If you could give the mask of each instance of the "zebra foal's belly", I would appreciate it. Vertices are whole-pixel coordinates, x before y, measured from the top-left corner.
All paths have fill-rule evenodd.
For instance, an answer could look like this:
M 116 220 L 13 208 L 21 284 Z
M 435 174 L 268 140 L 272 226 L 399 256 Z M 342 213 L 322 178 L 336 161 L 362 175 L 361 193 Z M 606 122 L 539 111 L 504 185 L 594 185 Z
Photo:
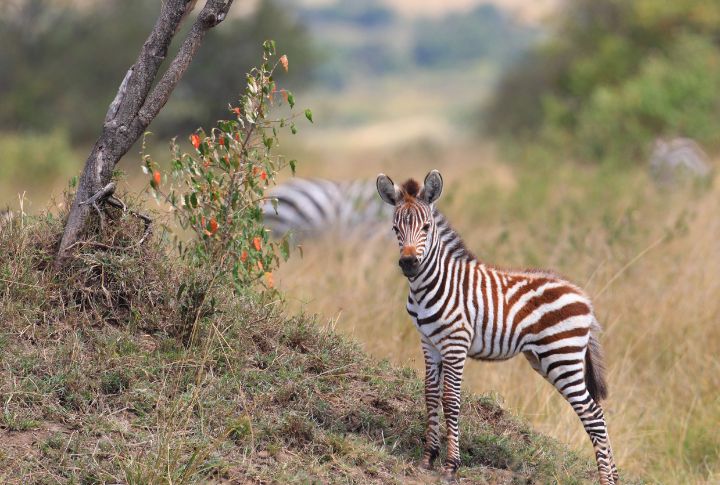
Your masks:
M 465 346 L 468 350 L 468 356 L 476 360 L 495 361 L 507 360 L 523 351 L 520 345 L 516 350 L 512 348 L 513 339 L 503 329 L 507 330 L 507 326 L 495 325 L 484 325 L 474 322 L 468 322 L 467 317 L 458 318 L 457 314 L 435 320 L 431 319 L 433 312 L 417 306 L 408 305 L 407 309 L 413 320 L 418 331 L 424 336 L 440 351 L 450 346 Z M 476 319 L 478 315 L 472 314 L 471 318 Z

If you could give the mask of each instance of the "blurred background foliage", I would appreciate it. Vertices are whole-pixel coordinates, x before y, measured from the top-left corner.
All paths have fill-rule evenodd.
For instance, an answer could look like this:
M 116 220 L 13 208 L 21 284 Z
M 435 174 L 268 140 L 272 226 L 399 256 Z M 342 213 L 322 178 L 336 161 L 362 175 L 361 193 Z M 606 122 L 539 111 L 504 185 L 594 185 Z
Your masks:
M 488 133 L 509 138 L 521 137 L 550 147 L 573 158 L 595 162 L 610 160 L 628 163 L 643 162 L 655 137 L 687 136 L 697 140 L 708 148 L 717 149 L 720 144 L 720 25 L 720 3 L 706 0 L 687 0 L 672 2 L 659 2 L 651 0 L 578 0 L 568 3 L 554 21 L 553 35 L 532 49 L 504 73 L 484 115 L 484 127 Z
M 67 133 L 58 129 L 48 133 L 28 133 L 0 132 L 0 193 L 4 194 L 7 202 L 18 203 L 17 196 L 27 190 L 59 179 L 64 181 L 68 174 L 75 173 L 78 169 L 78 163 L 72 148 L 68 140 Z

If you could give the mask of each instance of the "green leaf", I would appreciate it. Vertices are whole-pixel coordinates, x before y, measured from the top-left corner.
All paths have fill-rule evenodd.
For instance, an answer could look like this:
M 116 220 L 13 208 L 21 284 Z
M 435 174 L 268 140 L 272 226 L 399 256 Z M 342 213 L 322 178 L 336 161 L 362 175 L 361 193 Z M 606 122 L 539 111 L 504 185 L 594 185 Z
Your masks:
M 290 160 L 289 163 L 289 165 L 291 169 L 293 175 L 295 175 L 296 169 L 296 160 Z
M 233 130 L 234 121 L 223 120 L 218 122 L 218 126 L 223 133 L 231 134 Z
M 190 204 L 192 208 L 197 208 L 198 205 L 197 194 L 198 193 L 194 192 L 190 195 Z
M 293 108 L 295 104 L 295 100 L 293 95 L 292 92 L 288 91 L 287 92 L 288 103 L 291 109 L 292 108 Z
M 290 130 L 291 128 L 291 132 L 293 135 L 297 133 L 297 129 L 294 123 L 291 123 Z
M 289 243 L 287 238 L 284 238 L 281 243 L 280 246 L 280 252 L 285 261 L 289 258 Z
M 312 113 L 310 109 L 306 109 L 305 111 L 305 115 L 308 120 L 312 123 L 314 123 L 313 121 L 313 117 Z

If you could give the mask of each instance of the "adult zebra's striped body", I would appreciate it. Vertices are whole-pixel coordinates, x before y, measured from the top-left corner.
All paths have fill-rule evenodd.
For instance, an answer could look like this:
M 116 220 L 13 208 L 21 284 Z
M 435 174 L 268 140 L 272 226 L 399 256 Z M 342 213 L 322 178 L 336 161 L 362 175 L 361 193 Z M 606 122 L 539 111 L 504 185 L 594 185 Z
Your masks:
M 577 413 L 594 446 L 601 484 L 614 485 L 618 479 L 604 417 L 598 401 L 607 395 L 602 356 L 597 336 L 599 329 L 590 300 L 579 288 L 551 273 L 534 271 L 503 271 L 480 262 L 466 249 L 461 239 L 434 206 L 442 190 L 442 178 L 436 170 L 426 176 L 423 188 L 413 179 L 399 187 L 383 174 L 378 175 L 377 188 L 382 200 L 395 207 L 393 224 L 401 249 L 400 266 L 409 283 L 407 309 L 421 335 L 426 370 L 425 394 L 428 417 L 423 466 L 430 468 L 439 451 L 439 411 L 443 407 L 447 426 L 448 451 L 444 471 L 446 478 L 453 479 L 460 463 L 458 443 L 458 422 L 460 406 L 460 388 L 466 357 L 487 360 L 505 360 L 522 352 L 534 369 L 556 387 Z
M 262 207 L 265 225 L 270 228 L 275 236 L 280 236 L 290 231 L 299 239 L 303 239 L 319 235 L 331 229 L 340 229 L 342 234 L 385 221 L 391 221 L 392 211 L 377 198 L 375 184 L 370 181 L 337 182 L 328 180 L 296 178 L 280 185 L 269 192 L 269 199 L 277 199 L 277 211 L 270 200 L 266 201 Z

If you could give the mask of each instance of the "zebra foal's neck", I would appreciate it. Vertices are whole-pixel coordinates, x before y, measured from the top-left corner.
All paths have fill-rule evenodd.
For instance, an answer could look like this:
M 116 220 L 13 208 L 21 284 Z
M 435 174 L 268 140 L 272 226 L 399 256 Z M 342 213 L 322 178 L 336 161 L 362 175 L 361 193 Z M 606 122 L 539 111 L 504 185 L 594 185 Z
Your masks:
M 433 207 L 432 214 L 435 224 L 434 232 L 428 249 L 427 256 L 423 261 L 420 271 L 416 277 L 409 278 L 411 289 L 418 289 L 427 287 L 428 283 L 439 282 L 439 276 L 449 271 L 457 271 L 460 265 L 465 265 L 469 263 L 480 264 L 476 256 L 468 250 L 460 235 L 452 228 L 447 219 L 439 210 Z

